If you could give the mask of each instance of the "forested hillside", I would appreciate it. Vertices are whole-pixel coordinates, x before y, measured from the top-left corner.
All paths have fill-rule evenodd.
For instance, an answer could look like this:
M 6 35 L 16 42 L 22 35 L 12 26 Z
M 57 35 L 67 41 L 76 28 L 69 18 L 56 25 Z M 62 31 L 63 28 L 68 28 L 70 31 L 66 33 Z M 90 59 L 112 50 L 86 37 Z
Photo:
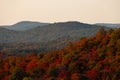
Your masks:
M 120 78 L 120 29 L 112 30 L 112 29 L 107 32 L 106 32 L 102 27 L 94 37 L 87 38 L 83 38 L 80 40 L 74 43 L 69 43 L 66 47 L 66 48 L 54 51 L 50 51 L 46 53 L 32 53 L 32 51 L 29 55 L 23 56 L 10 56 L 2 59 L 1 57 L 0 62 L 0 80 L 119 80 Z M 2 55 L 6 53 L 0 53 Z
M 28 22 L 24 21 L 22 22 L 17 23 L 11 27 L 15 29 L 18 28 L 26 28 L 26 26 L 28 30 L 26 30 L 20 31 L 21 29 L 19 31 L 17 30 L 12 30 L 10 26 L 9 28 L 11 29 L 0 28 L 0 49 L 3 53 L 4 52 L 15 54 L 19 54 L 17 53 L 20 52 L 20 54 L 27 52 L 29 53 L 29 52 L 33 51 L 37 52 L 46 51 L 54 50 L 64 48 L 68 42 L 72 42 L 77 41 L 81 38 L 84 37 L 89 37 L 95 35 L 101 26 L 99 26 L 83 23 L 75 21 L 63 22 L 55 23 L 51 24 L 47 24 L 43 26 L 39 26 L 37 26 L 41 24 L 42 25 L 42 23 L 36 22 Z M 106 30 L 107 30 L 110 28 L 102 27 Z M 28 29 L 31 25 L 32 29 Z
M 28 42 L 30 43 L 35 42 L 33 43 L 38 42 L 38 43 L 41 42 L 46 42 L 55 40 L 59 38 L 61 38 L 67 36 L 73 37 L 77 37 L 81 38 L 82 37 L 93 36 L 98 30 L 101 26 L 97 26 L 83 23 L 77 22 L 61 22 L 59 23 L 55 23 L 47 25 L 40 27 L 42 26 L 35 27 L 29 30 L 20 31 L 16 31 L 9 29 L 0 28 L 0 43 L 28 43 Z M 26 25 L 24 25 L 25 23 L 22 22 L 22 25 L 21 23 L 15 24 L 19 26 L 17 27 L 20 28 L 22 27 L 18 27 L 20 26 L 24 27 Z M 26 24 L 32 26 L 36 26 L 32 23 L 26 23 Z M 105 26 L 104 28 L 106 28 Z

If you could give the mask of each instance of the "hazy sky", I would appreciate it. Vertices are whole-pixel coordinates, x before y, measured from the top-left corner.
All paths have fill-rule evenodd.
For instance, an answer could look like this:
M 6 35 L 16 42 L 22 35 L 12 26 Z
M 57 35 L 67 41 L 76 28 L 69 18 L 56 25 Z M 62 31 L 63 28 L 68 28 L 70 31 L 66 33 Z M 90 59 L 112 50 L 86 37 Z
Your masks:
M 114 23 L 120 23 L 120 0 L 0 0 L 0 25 L 11 24 L 15 23 L 19 21 L 25 21 L 27 20 L 32 21 L 49 22 L 55 22 L 74 21 L 78 21 L 88 23 L 97 23 L 101 22 Z

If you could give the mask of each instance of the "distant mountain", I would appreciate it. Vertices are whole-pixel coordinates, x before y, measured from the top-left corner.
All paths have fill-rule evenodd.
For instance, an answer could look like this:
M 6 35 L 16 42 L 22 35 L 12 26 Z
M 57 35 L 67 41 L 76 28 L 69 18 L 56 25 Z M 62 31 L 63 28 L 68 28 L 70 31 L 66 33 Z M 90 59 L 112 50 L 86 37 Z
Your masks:
M 58 38 L 66 36 L 75 37 L 80 37 L 78 38 L 82 37 L 91 36 L 95 34 L 98 30 L 100 27 L 93 25 L 83 23 L 77 22 L 62 22 L 60 23 L 56 23 L 48 25 L 43 27 L 39 27 L 26 31 L 26 34 L 29 35 L 25 37 L 28 39 L 33 41 L 33 42 L 35 41 L 39 42 L 37 41 L 43 41 L 41 42 L 46 41 L 56 40 Z
M 94 25 L 106 26 L 104 27 L 116 28 L 120 28 L 120 24 L 116 24 L 104 23 L 98 23 Z
M 43 23 L 39 22 L 27 21 L 21 21 L 23 22 L 19 22 L 13 25 L 9 26 L 3 26 L 6 28 L 11 30 L 22 31 L 27 30 L 40 26 L 44 26 L 50 24 L 48 23 Z
M 78 40 L 83 37 L 89 37 L 95 35 L 98 31 L 101 26 L 86 24 L 87 23 L 82 23 L 74 21 L 69 21 L 71 22 L 62 22 L 45 25 L 44 27 L 39 26 L 31 29 L 20 31 L 16 30 L 12 30 L 4 28 L 0 28 L 0 50 L 4 52 L 5 51 L 7 51 L 7 53 L 11 53 L 15 54 L 19 52 L 21 54 L 25 52 L 38 51 L 36 52 L 47 51 L 54 50 L 64 48 L 68 42 L 73 42 Z M 107 30 L 110 28 L 104 27 L 103 28 Z
M 10 43 L 25 42 L 46 42 L 55 40 L 59 38 L 65 37 L 65 36 L 69 37 L 67 36 L 72 37 L 78 37 L 78 38 L 90 36 L 94 35 L 98 30 L 101 27 L 95 26 L 97 25 L 92 25 L 78 22 L 72 21 L 70 22 L 65 22 L 55 23 L 47 25 L 44 25 L 44 27 L 41 27 L 39 26 L 29 30 L 21 31 L 15 31 L 8 29 L 0 28 L 0 43 Z M 15 24 L 16 25 L 27 25 L 28 22 L 23 22 Z M 33 24 L 32 22 L 31 25 Z

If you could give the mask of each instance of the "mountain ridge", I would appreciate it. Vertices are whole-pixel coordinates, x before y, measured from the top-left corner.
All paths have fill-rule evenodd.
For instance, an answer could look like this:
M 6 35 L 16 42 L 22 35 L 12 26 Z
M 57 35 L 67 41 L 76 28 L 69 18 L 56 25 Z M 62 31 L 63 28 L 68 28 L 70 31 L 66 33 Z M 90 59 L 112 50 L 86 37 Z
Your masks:
M 16 23 L 12 25 L 6 26 L 2 26 L 5 28 L 12 30 L 19 31 L 23 31 L 27 30 L 40 26 L 44 26 L 49 24 L 51 23 L 46 23 L 34 21 L 23 21 Z
M 82 38 L 83 37 L 89 37 L 95 35 L 101 27 L 102 26 L 91 25 L 90 23 L 90 25 L 85 23 L 75 22 L 61 22 L 63 23 L 59 22 L 61 23 L 55 23 L 51 24 L 41 27 L 39 26 L 29 30 L 21 31 L 10 30 L 5 28 L 0 28 L 0 49 L 10 50 L 13 51 L 14 49 L 15 53 L 17 48 L 17 51 L 30 51 L 32 49 L 43 51 L 45 50 L 46 51 L 58 49 L 62 48 L 69 42 L 73 42 L 78 40 Z M 107 30 L 110 28 L 104 27 L 102 27 L 106 30 Z M 37 46 L 39 47 L 36 47 Z
M 120 23 L 96 23 L 95 25 L 108 27 L 113 28 L 120 28 Z
M 62 37 L 66 36 L 75 37 L 80 37 L 78 38 L 84 37 L 91 36 L 95 34 L 98 30 L 101 27 L 99 26 L 94 25 L 83 23 L 78 22 L 72 21 L 74 22 L 68 21 L 70 22 L 65 22 L 55 23 L 47 25 L 44 25 L 44 27 L 38 26 L 32 29 L 27 30 L 23 31 L 18 31 L 7 29 L 6 28 L 4 33 L 4 30 L 1 34 L 0 39 L 0 43 L 9 43 L 14 42 L 12 43 L 16 42 L 14 43 L 19 42 L 43 42 L 55 40 Z M 1 33 L 1 29 L 0 31 Z

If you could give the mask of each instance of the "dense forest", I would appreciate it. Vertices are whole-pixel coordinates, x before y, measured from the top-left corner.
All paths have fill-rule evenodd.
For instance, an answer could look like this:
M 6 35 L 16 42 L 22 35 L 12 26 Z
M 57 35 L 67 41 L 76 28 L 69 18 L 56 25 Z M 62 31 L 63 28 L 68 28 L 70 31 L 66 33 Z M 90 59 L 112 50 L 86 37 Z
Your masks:
M 4 57 L 1 57 L 0 60 L 0 80 L 120 80 L 120 29 L 116 29 L 116 30 L 111 29 L 108 31 L 106 31 L 102 28 L 101 28 L 96 35 L 88 38 L 82 38 L 78 41 L 73 43 L 71 42 L 69 42 L 67 46 L 63 49 L 61 49 L 53 51 L 45 52 L 41 53 L 37 53 L 31 52 L 27 55 L 23 56 L 7 56 L 7 53 L 2 53 L 1 51 L 0 55 Z

